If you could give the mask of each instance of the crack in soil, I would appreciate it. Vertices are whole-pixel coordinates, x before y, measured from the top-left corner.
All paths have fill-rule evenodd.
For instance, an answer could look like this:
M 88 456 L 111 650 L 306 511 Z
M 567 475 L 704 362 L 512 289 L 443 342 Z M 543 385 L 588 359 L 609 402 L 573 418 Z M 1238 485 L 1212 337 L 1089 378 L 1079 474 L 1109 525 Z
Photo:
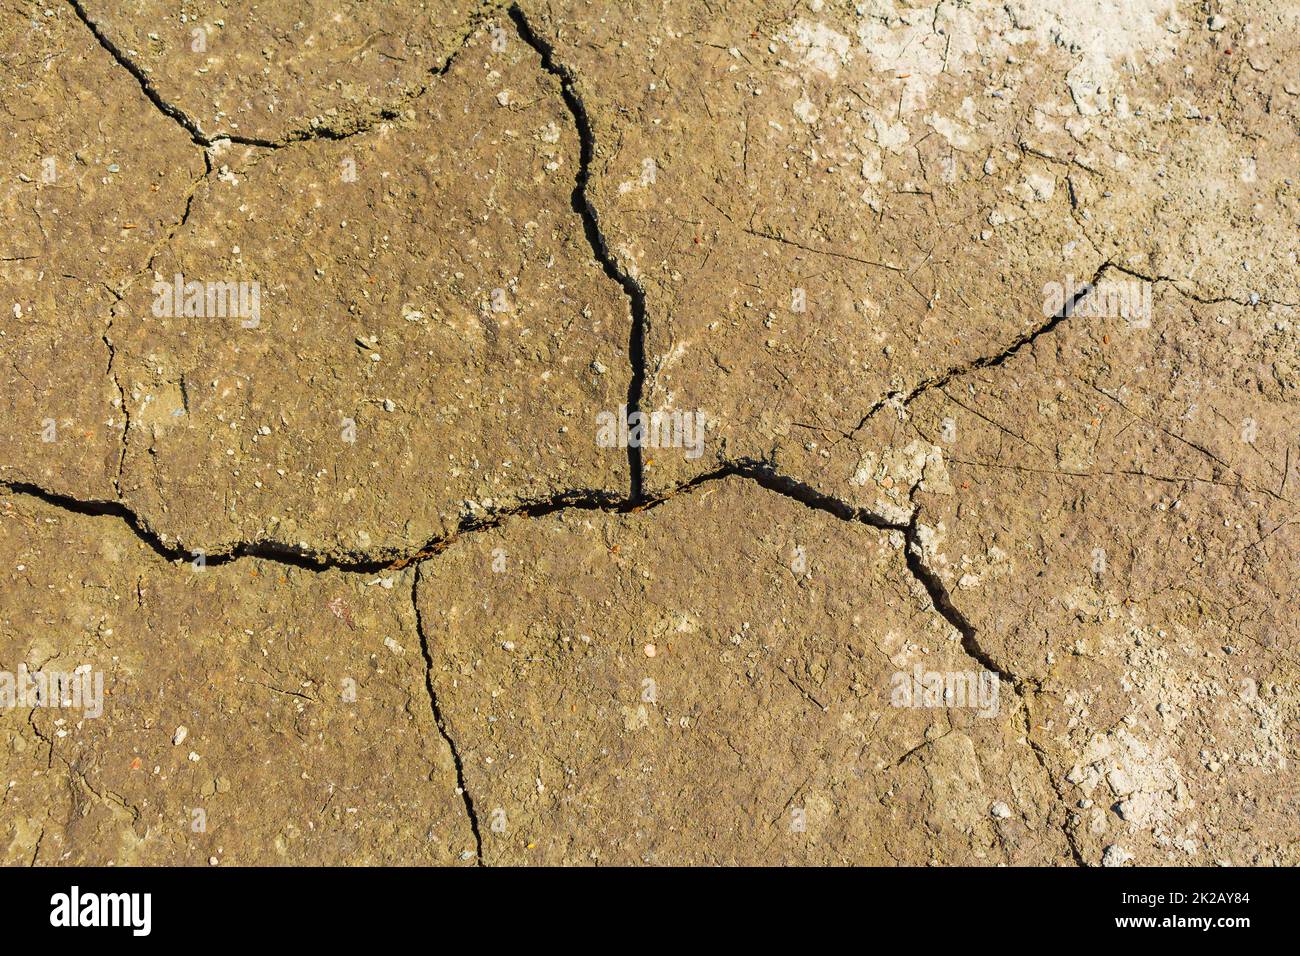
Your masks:
M 541 57 L 543 69 L 560 80 L 562 98 L 573 117 L 580 144 L 579 165 L 571 200 L 574 211 L 581 217 L 586 237 L 595 257 L 608 277 L 619 284 L 628 298 L 632 320 L 629 343 L 629 361 L 631 369 L 626 408 L 628 416 L 639 414 L 645 373 L 644 341 L 647 319 L 645 292 L 634 278 L 619 265 L 600 229 L 598 213 L 586 194 L 596 147 L 594 132 L 585 106 L 577 91 L 577 79 L 570 68 L 556 61 L 554 47 L 534 30 L 522 9 L 515 3 L 508 12 L 523 41 Z M 641 449 L 630 444 L 627 449 L 631 484 L 630 498 L 634 502 L 643 501 L 642 486 L 643 465 Z
M 956 606 L 938 574 L 925 563 L 919 535 L 919 509 L 914 506 L 906 525 L 891 521 L 775 471 L 768 463 L 749 459 L 730 462 L 651 499 L 643 496 L 641 448 L 628 446 L 631 494 L 625 499 L 593 491 L 571 491 L 482 516 L 463 518 L 458 529 L 408 554 L 351 552 L 343 558 L 274 541 L 239 542 L 223 553 L 204 557 L 213 566 L 248 558 L 272 561 L 311 571 L 333 570 L 369 574 L 414 566 L 411 596 L 426 673 L 426 688 L 434 721 L 452 754 L 457 781 L 476 844 L 477 865 L 483 866 L 482 836 L 459 750 L 448 730 L 433 685 L 433 658 L 416 598 L 422 562 L 442 553 L 461 536 L 498 527 L 511 517 L 539 518 L 571 509 L 628 515 L 651 509 L 709 483 L 735 476 L 836 518 L 903 534 L 905 567 L 927 594 L 934 609 L 959 633 L 964 653 L 1011 686 L 1024 707 L 1025 740 L 1064 810 L 1066 797 L 1049 772 L 1042 748 L 1032 738 L 1027 681 L 999 665 L 979 643 L 976 629 Z M 628 415 L 640 412 L 645 374 L 646 295 L 639 283 L 619 264 L 601 230 L 598 213 L 587 194 L 596 147 L 593 128 L 572 69 L 556 60 L 554 46 L 535 31 L 523 10 L 516 3 L 507 10 L 522 40 L 540 56 L 543 69 L 560 80 L 561 96 L 573 118 L 581 149 L 571 200 L 593 254 L 608 278 L 618 283 L 628 298 L 630 311 Z M 324 126 L 293 130 L 277 141 L 231 134 L 209 136 L 183 110 L 163 99 L 140 68 L 94 24 L 78 0 L 67 1 L 103 48 L 137 80 L 144 94 L 160 112 L 179 124 L 205 152 L 206 177 L 213 167 L 206 149 L 222 141 L 271 149 L 311 139 L 342 139 L 371 130 L 380 122 L 399 118 L 399 110 L 389 107 L 345 130 Z M 923 380 L 907 392 L 894 391 L 875 401 L 848 437 L 854 437 L 881 408 L 891 405 L 907 406 L 921 395 L 972 371 L 1001 365 L 1069 318 L 1110 267 L 1148 281 L 1171 281 L 1162 277 L 1154 280 L 1108 262 L 1056 314 L 997 353 L 975 359 Z M 156 553 L 168 561 L 187 561 L 205 552 L 171 546 L 122 500 L 82 500 L 25 482 L 0 481 L 0 488 L 79 515 L 117 517 Z M 1085 865 L 1066 818 L 1061 827 L 1076 865 Z M 163 246 L 188 219 L 194 194 L 191 188 L 181 220 L 148 261 L 150 266 Z M 127 443 L 124 430 L 122 458 L 115 483 L 119 498 Z M 445 76 L 455 59 L 455 52 L 432 74 Z M 110 374 L 116 351 L 105 329 Z M 404 95 L 408 101 L 423 95 L 428 85 Z M 479 26 L 477 19 L 462 40 L 462 49 Z M 128 419 L 125 392 L 114 377 Z
M 11 494 L 34 498 L 61 510 L 92 517 L 112 517 L 125 522 L 132 532 L 152 550 L 167 561 L 190 561 L 202 555 L 205 565 L 218 566 L 247 558 L 264 560 L 315 572 L 334 570 L 347 573 L 372 574 L 388 570 L 399 570 L 440 553 L 462 535 L 498 526 L 511 516 L 540 517 L 570 508 L 613 512 L 630 509 L 622 499 L 600 492 L 572 491 L 480 516 L 467 516 L 453 533 L 433 539 L 416 551 L 405 555 L 391 550 L 376 553 L 347 552 L 344 558 L 274 540 L 243 541 L 212 554 L 206 549 L 169 544 L 148 522 L 122 501 L 105 499 L 84 499 L 43 488 L 33 483 L 0 479 L 0 488 Z
M 1073 832 L 1070 828 L 1065 794 L 1047 766 L 1045 751 L 1033 740 L 1029 684 L 1035 682 L 1017 675 L 997 663 L 978 641 L 977 630 L 955 604 L 937 572 L 926 564 L 919 534 L 919 508 L 914 508 L 913 515 L 907 527 L 905 558 L 909 571 L 926 590 L 935 609 L 960 635 L 960 646 L 969 657 L 1010 685 L 1020 702 L 1023 712 L 1025 741 L 1051 789 L 1056 795 L 1061 809 L 1065 816 L 1060 827 L 1074 863 L 1079 866 L 1086 866 Z
M 99 44 L 118 64 L 135 78 L 144 94 L 159 111 L 182 127 L 196 145 L 207 148 L 222 142 L 274 150 L 296 143 L 314 140 L 342 140 L 371 131 L 383 122 L 400 119 L 401 106 L 420 97 L 428 90 L 427 82 L 412 90 L 404 90 L 399 104 L 382 107 L 346 126 L 331 126 L 322 122 L 290 130 L 275 140 L 233 133 L 205 134 L 198 122 L 178 106 L 165 100 L 150 81 L 147 72 L 130 58 L 91 18 L 79 0 L 68 0 L 78 19 L 88 28 Z M 461 38 L 459 49 L 448 56 L 443 64 L 428 71 L 435 77 L 446 75 L 457 56 L 480 26 L 485 14 L 481 12 L 471 17 L 468 29 Z
M 115 61 L 136 79 L 144 94 L 160 112 L 180 125 L 187 132 L 194 143 L 205 147 L 211 145 L 211 140 L 203 134 L 197 123 L 178 107 L 165 101 L 150 82 L 145 71 L 131 60 L 92 20 L 79 0 L 67 0 L 77 17 L 90 31 L 101 47 L 111 55 Z
M 1183 288 L 1177 278 L 1161 275 L 1148 275 L 1130 267 L 1117 263 L 1112 263 L 1113 268 L 1117 271 L 1153 285 L 1165 283 L 1172 287 L 1178 294 L 1192 301 L 1205 305 L 1233 304 L 1244 307 L 1279 306 L 1292 308 L 1300 307 L 1300 303 L 1287 302 L 1260 297 L 1255 301 L 1237 299 L 1229 296 L 1212 297 Z
M 870 419 L 881 409 L 889 405 L 905 407 L 929 390 L 945 387 L 954 379 L 980 369 L 996 367 L 1005 363 L 1026 347 L 1033 344 L 1038 338 L 1051 332 L 1072 315 L 1082 300 L 1094 290 L 1107 269 L 1112 267 L 1111 262 L 1105 262 L 1098 269 L 1093 278 L 1070 297 L 1056 314 L 1035 328 L 1021 335 L 1000 352 L 980 357 L 948 369 L 937 375 L 924 379 L 907 392 L 899 391 L 890 392 L 871 405 L 858 423 L 846 437 L 852 438 L 865 427 Z
M 200 185 L 212 172 L 213 166 L 210 154 L 204 149 L 204 171 L 192 183 L 185 197 L 185 204 L 179 219 L 155 246 L 143 268 L 124 282 L 116 289 L 108 289 L 116 300 L 109 310 L 108 319 L 101 337 L 109 353 L 106 373 L 111 379 L 118 393 L 120 405 L 124 420 L 122 431 L 121 449 L 113 482 L 116 497 L 122 499 L 122 479 L 125 469 L 130 436 L 131 418 L 127 393 L 115 370 L 116 348 L 111 337 L 111 332 L 117 316 L 117 309 L 126 295 L 126 291 L 143 275 L 151 271 L 157 258 L 187 223 L 192 210 L 195 195 Z
M 64 511 L 92 517 L 111 517 L 123 521 L 140 540 L 166 561 L 191 561 L 202 555 L 206 566 L 218 566 L 248 558 L 273 562 L 315 572 L 333 570 L 347 573 L 370 574 L 407 568 L 437 556 L 463 536 L 497 528 L 512 518 L 540 518 L 568 510 L 597 511 L 609 514 L 632 514 L 651 510 L 680 495 L 688 494 L 698 487 L 732 477 L 751 481 L 770 491 L 843 520 L 856 521 L 884 530 L 905 531 L 906 527 L 861 508 L 857 508 L 795 480 L 775 473 L 766 463 L 747 460 L 733 462 L 684 483 L 664 495 L 637 502 L 602 492 L 583 490 L 568 491 L 506 509 L 464 517 L 455 531 L 434 538 L 414 551 L 347 552 L 343 557 L 274 540 L 242 541 L 221 552 L 170 544 L 142 517 L 121 500 L 81 499 L 27 482 L 0 479 L 0 488 L 10 494 L 33 498 Z
M 483 866 L 483 842 L 473 799 L 467 786 L 462 758 L 456 744 L 447 727 L 441 711 L 433 684 L 433 671 L 434 665 L 428 637 L 424 629 L 418 601 L 418 587 L 421 571 L 417 564 L 412 577 L 411 598 L 415 616 L 416 629 L 425 665 L 425 684 L 435 725 L 451 752 L 456 773 L 457 790 L 463 801 L 475 842 L 476 852 L 476 865 Z

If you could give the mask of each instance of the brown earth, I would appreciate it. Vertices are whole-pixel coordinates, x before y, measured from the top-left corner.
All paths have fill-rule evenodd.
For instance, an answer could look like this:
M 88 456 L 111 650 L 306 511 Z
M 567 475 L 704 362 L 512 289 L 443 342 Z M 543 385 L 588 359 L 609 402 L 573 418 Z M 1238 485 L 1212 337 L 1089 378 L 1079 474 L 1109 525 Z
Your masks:
M 0 860 L 13 864 L 1296 864 L 1297 583 L 1300 541 L 1300 10 L 1292 4 L 1096 0 L 626 3 L 197 3 L 0 0 L 0 212 L 0 596 Z M 660 415 L 647 446 L 630 448 L 608 424 L 623 408 Z M 24 681 L 60 674 L 73 683 L 35 699 Z

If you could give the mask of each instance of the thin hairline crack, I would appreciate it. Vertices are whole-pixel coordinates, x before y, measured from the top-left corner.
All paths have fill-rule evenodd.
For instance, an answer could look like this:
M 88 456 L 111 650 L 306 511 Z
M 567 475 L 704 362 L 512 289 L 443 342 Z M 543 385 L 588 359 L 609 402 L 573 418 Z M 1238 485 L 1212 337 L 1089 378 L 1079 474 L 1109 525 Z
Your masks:
M 905 408 L 928 391 L 944 388 L 953 380 L 975 371 L 1002 365 L 1027 347 L 1031 346 L 1041 337 L 1048 334 L 1073 315 L 1078 306 L 1097 286 L 1112 263 L 1106 261 L 1097 270 L 1093 278 L 1070 296 L 1058 312 L 1033 329 L 1021 335 L 1000 351 L 973 359 L 922 380 L 906 391 L 898 390 L 890 392 L 875 401 L 867 410 L 858 423 L 844 438 L 854 438 L 883 407 Z

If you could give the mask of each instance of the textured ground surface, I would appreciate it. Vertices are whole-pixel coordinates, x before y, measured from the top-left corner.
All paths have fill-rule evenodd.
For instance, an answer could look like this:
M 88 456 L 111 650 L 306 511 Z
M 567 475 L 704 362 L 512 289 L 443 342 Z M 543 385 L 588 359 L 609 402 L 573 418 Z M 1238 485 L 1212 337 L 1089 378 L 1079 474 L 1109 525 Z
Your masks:
M 1281 0 L 1189 4 L 1183 0 L 546 2 L 0 2 L 0 853 L 3 863 L 473 863 L 1300 864 L 1296 737 L 1300 693 L 1300 6 Z M 102 679 L 101 702 L 21 693 L 30 674 Z M 632 448 L 609 423 L 623 410 L 664 413 L 661 440 Z M 924 694 L 929 674 L 987 692 L 987 699 Z

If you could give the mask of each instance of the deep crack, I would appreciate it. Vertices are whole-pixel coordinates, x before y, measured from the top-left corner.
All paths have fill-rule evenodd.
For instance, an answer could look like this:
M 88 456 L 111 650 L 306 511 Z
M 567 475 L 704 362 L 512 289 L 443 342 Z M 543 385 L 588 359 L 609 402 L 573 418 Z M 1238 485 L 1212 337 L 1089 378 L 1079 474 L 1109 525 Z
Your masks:
M 629 341 L 629 361 L 631 369 L 626 408 L 629 417 L 640 413 L 645 371 L 644 341 L 647 317 L 645 293 L 637 281 L 619 265 L 600 229 L 597 211 L 587 195 L 591 166 L 595 153 L 595 137 L 589 116 L 576 88 L 576 79 L 571 69 L 555 60 L 554 46 L 536 34 L 519 5 L 511 5 L 509 13 L 522 39 L 541 57 L 543 69 L 560 79 L 562 97 L 574 120 L 580 143 L 579 165 L 571 198 L 572 207 L 582 219 L 587 240 L 607 276 L 621 286 L 629 301 L 632 320 Z M 635 504 L 644 500 L 642 490 L 643 460 L 640 447 L 629 443 L 627 450 L 631 484 L 631 499 Z
M 206 566 L 218 566 L 247 558 L 269 561 L 315 572 L 333 570 L 348 573 L 373 574 L 409 567 L 440 554 L 462 536 L 495 528 L 512 518 L 540 518 L 568 510 L 597 511 L 609 514 L 631 514 L 650 510 L 703 485 L 734 477 L 750 481 L 772 492 L 843 520 L 856 521 L 884 530 L 906 531 L 905 526 L 893 523 L 869 511 L 849 505 L 793 479 L 778 474 L 765 463 L 746 460 L 727 464 L 682 484 L 666 494 L 634 503 L 612 493 L 582 490 L 564 492 L 505 509 L 463 517 L 455 531 L 435 537 L 414 551 L 348 552 L 343 557 L 273 540 L 245 541 L 218 552 L 169 543 L 147 521 L 121 500 L 83 499 L 44 488 L 31 482 L 0 479 L 0 488 L 8 493 L 33 498 L 67 512 L 94 517 L 112 517 L 124 522 L 133 533 L 152 550 L 167 561 L 190 561 L 202 554 Z
M 210 553 L 207 549 L 170 544 L 139 515 L 121 500 L 84 499 L 43 488 L 33 483 L 0 479 L 0 488 L 12 494 L 27 496 L 68 512 L 94 517 L 109 516 L 123 521 L 135 535 L 161 557 L 169 561 L 191 561 L 202 554 L 205 566 L 218 566 L 247 558 L 269 561 L 316 572 L 334 570 L 349 573 L 373 574 L 389 570 L 399 570 L 440 553 L 462 535 L 496 527 L 510 517 L 540 517 L 568 509 L 616 512 L 632 510 L 625 500 L 607 493 L 582 491 L 565 492 L 500 511 L 464 517 L 455 531 L 433 539 L 413 552 L 401 552 L 390 549 L 378 553 L 348 552 L 342 557 L 273 540 L 239 542 L 225 550 Z
M 102 48 L 110 54 L 117 63 L 135 78 L 144 94 L 160 112 L 180 125 L 187 132 L 194 143 L 205 147 L 211 145 L 211 140 L 203 133 L 198 124 L 181 109 L 165 100 L 153 86 L 144 70 L 132 61 L 98 26 L 90 17 L 79 0 L 68 0 L 77 17 L 90 31 Z
M 1254 300 L 1248 299 L 1244 300 L 1226 296 L 1212 297 L 1186 289 L 1179 285 L 1179 279 L 1162 275 L 1148 275 L 1120 263 L 1111 263 L 1116 271 L 1153 285 L 1164 283 L 1168 284 L 1181 296 L 1203 305 L 1233 304 L 1245 307 L 1258 307 L 1281 306 L 1291 308 L 1300 307 L 1300 303 L 1289 302 L 1258 297 Z
M 463 762 L 455 742 L 447 729 L 433 684 L 433 659 L 427 634 L 424 629 L 418 598 L 418 588 L 421 572 L 417 565 L 412 576 L 412 599 L 418 636 L 426 670 L 426 687 L 435 724 L 452 755 L 457 779 L 457 792 L 462 798 L 476 845 L 476 863 L 480 866 L 484 865 L 482 836 L 473 800 L 466 782 Z

